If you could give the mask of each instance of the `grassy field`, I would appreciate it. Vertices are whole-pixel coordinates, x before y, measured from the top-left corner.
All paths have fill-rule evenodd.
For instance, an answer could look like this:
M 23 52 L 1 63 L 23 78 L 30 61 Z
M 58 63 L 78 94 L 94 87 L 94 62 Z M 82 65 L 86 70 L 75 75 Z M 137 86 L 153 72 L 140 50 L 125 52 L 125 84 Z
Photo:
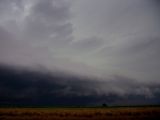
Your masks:
M 157 120 L 159 119 L 160 120 L 160 107 L 120 107 L 118 108 L 0 108 L 0 120 Z

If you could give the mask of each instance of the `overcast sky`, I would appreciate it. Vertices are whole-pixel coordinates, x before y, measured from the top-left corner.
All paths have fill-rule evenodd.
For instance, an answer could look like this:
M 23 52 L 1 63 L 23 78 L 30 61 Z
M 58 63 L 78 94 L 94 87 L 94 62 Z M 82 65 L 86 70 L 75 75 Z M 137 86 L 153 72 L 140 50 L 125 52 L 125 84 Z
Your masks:
M 97 77 L 106 81 L 111 78 L 117 79 L 110 84 L 113 84 L 119 85 L 118 90 L 123 88 L 125 84 L 121 86 L 119 82 L 125 78 L 129 78 L 130 81 L 137 81 L 137 83 L 150 84 L 160 84 L 160 22 L 160 2 L 157 0 L 0 0 L 0 64 L 7 64 L 17 66 L 25 66 L 30 68 L 47 69 L 51 71 L 63 71 L 67 73 L 71 73 L 77 75 L 82 75 L 90 77 Z M 128 87 L 133 86 L 127 83 Z M 124 76 L 122 77 L 114 77 L 116 76 Z M 110 91 L 106 89 L 103 91 Z

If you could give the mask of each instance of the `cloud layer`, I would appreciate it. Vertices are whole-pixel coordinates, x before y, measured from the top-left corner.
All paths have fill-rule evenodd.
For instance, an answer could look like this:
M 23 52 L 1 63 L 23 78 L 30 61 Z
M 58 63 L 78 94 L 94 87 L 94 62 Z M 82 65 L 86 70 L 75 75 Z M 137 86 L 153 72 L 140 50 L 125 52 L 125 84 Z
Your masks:
M 159 33 L 160 29 L 160 24 L 159 9 L 160 3 L 156 0 L 133 0 L 97 0 L 45 0 L 0 0 L 0 63 L 5 65 L 23 67 L 30 69 L 41 71 L 49 71 L 54 73 L 60 71 L 68 75 L 77 76 L 73 81 L 72 77 L 65 76 L 61 78 L 56 78 L 53 84 L 49 82 L 52 78 L 44 78 L 43 82 L 45 81 L 49 90 L 48 94 L 55 89 L 49 89 L 55 86 L 59 87 L 54 91 L 60 91 L 64 94 L 71 94 L 71 96 L 79 95 L 82 96 L 99 96 L 115 94 L 119 96 L 131 95 L 148 97 L 152 97 L 159 92 L 158 87 L 160 83 L 160 72 L 160 58 L 159 53 L 160 37 Z M 34 94 L 34 89 L 41 89 L 41 87 L 34 86 L 41 83 L 38 78 L 38 82 L 26 79 L 21 80 L 25 83 L 28 82 L 27 91 L 29 91 L 30 84 L 34 84 L 32 91 Z M 9 78 L 5 78 L 10 84 L 11 91 L 15 88 L 11 84 L 12 82 L 18 85 L 14 85 L 20 88 L 24 84 L 18 83 L 22 78 L 16 75 L 15 81 L 14 82 Z M 6 86 L 2 84 L 0 88 L 6 90 Z M 72 79 L 67 82 L 63 79 Z M 57 81 L 61 81 L 59 86 L 59 83 L 54 83 Z M 0 82 L 4 82 L 2 78 Z M 61 86 L 62 82 L 65 86 Z
M 149 84 L 143 85 L 145 84 L 138 83 L 131 79 L 120 76 L 116 76 L 107 81 L 99 81 L 93 78 L 80 77 L 67 74 L 64 74 L 60 72 L 51 73 L 45 71 L 41 72 L 34 70 L 29 70 L 22 68 L 12 68 L 9 66 L 1 66 L 0 69 L 0 106 L 11 105 L 11 106 L 16 105 L 43 106 L 58 105 L 56 106 L 63 105 L 68 106 L 68 105 L 72 106 L 77 105 L 101 105 L 102 103 L 106 103 L 110 105 L 127 105 L 127 104 L 131 105 L 137 104 L 135 105 L 142 104 L 158 104 L 160 99 L 160 90 L 159 88 L 160 84 L 154 85 L 156 84 Z

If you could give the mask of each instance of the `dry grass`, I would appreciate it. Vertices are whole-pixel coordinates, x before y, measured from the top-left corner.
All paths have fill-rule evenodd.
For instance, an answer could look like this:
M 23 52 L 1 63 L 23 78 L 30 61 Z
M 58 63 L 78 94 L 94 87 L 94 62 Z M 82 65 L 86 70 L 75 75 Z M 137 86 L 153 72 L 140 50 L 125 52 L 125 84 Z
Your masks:
M 160 108 L 158 107 L 146 107 L 142 108 L 105 108 L 107 109 L 99 108 L 58 108 L 52 109 L 48 108 L 8 108 L 0 109 L 0 120 L 153 120 L 157 119 L 156 120 L 160 119 Z

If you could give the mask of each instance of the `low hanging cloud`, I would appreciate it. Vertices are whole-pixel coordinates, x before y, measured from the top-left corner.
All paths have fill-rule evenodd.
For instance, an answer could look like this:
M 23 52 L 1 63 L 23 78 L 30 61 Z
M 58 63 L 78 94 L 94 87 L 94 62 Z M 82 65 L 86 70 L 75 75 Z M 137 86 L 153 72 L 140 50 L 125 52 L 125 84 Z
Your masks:
M 3 77 L 3 71 L 10 71 L 10 75 L 16 76 L 14 80 L 12 80 L 6 76 L 0 79 L 1 90 L 6 92 L 0 94 L 2 99 L 7 99 L 7 97 L 13 93 L 13 98 L 16 98 L 16 93 L 18 88 L 22 93 L 17 93 L 17 97 L 21 97 L 27 99 L 31 94 L 35 95 L 39 91 L 44 91 L 44 95 L 49 97 L 59 95 L 64 98 L 69 99 L 65 96 L 78 96 L 76 99 L 85 97 L 89 100 L 93 99 L 99 101 L 104 95 L 104 99 L 108 99 L 108 96 L 114 95 L 113 99 L 116 99 L 116 96 L 127 99 L 129 102 L 130 97 L 125 98 L 125 95 L 142 96 L 145 98 L 141 102 L 146 98 L 151 99 L 156 103 L 157 103 L 156 99 L 159 95 L 160 64 L 159 63 L 160 59 L 159 54 L 160 37 L 159 33 L 160 29 L 159 4 L 158 0 L 133 0 L 97 0 L 76 0 L 78 1 L 67 0 L 0 0 L 0 62 L 3 66 L 7 65 L 5 69 L 1 69 L 1 74 Z M 14 67 L 24 67 L 24 68 L 15 72 L 10 68 Z M 31 80 L 28 78 L 22 78 L 27 76 L 27 74 L 31 75 Z M 42 88 L 41 84 L 46 84 L 46 88 Z M 32 71 L 25 71 L 26 68 Z M 23 88 L 25 82 L 27 86 Z M 49 74 L 43 74 L 49 71 Z M 36 73 L 32 72 L 36 69 Z M 22 95 L 25 93 L 26 97 Z
M 99 81 L 94 78 L 79 77 L 77 76 L 66 74 L 59 72 L 52 73 L 48 72 L 32 70 L 28 69 L 2 66 L 0 68 L 0 106 L 7 105 L 39 105 L 43 106 L 50 105 L 100 105 L 104 102 L 110 105 L 114 105 L 119 104 L 119 105 L 132 104 L 158 104 L 160 99 L 160 93 L 159 84 L 147 84 L 139 83 L 132 79 L 120 76 L 115 76 L 107 81 Z

